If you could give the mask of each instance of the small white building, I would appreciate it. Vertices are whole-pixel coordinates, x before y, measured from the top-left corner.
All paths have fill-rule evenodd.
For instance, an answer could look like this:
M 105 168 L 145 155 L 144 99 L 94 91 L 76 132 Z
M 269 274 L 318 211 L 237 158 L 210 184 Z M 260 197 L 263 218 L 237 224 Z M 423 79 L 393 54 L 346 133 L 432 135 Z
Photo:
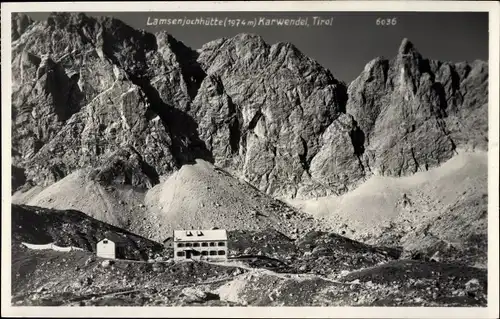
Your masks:
M 228 239 L 226 230 L 220 229 L 215 229 L 211 230 L 175 230 L 173 234 L 174 260 L 197 259 L 219 261 L 223 261 L 227 260 L 228 248 Z
M 126 238 L 112 232 L 108 232 L 104 235 L 107 236 L 97 243 L 96 251 L 96 255 L 103 258 L 114 259 L 118 258 L 122 259 L 125 257 L 124 250 L 126 246 L 127 240 Z

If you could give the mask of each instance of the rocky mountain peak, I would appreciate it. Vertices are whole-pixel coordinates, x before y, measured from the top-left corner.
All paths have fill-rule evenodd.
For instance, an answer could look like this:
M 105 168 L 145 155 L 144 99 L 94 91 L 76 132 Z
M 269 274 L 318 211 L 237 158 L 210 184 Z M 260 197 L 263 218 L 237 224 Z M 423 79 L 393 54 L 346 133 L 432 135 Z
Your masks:
M 414 47 L 413 43 L 408 40 L 410 39 L 404 38 L 401 43 L 398 50 L 398 55 L 404 55 L 409 54 L 413 49 L 414 51 Z
M 403 175 L 432 167 L 452 156 L 458 147 L 485 147 L 484 125 L 463 120 L 463 116 L 480 119 L 487 100 L 487 68 L 485 63 L 443 63 L 422 58 L 410 41 L 404 39 L 392 60 L 377 58 L 368 63 L 359 77 L 347 86 L 319 64 L 290 43 L 269 44 L 256 34 L 242 34 L 209 42 L 197 50 L 193 50 L 166 32 L 153 34 L 133 29 L 119 20 L 107 17 L 95 18 L 80 14 L 52 14 L 45 24 L 17 16 L 22 26 L 37 25 L 20 29 L 24 34 L 13 47 L 13 108 L 15 133 L 13 139 L 14 165 L 25 170 L 26 179 L 41 183 L 50 183 L 81 167 L 91 166 L 98 170 L 94 175 L 104 182 L 125 183 L 129 181 L 139 187 L 151 187 L 162 177 L 199 158 L 211 162 L 243 178 L 259 189 L 275 196 L 288 198 L 319 196 L 347 191 L 372 174 Z M 49 53 L 53 64 L 48 68 L 42 57 Z M 472 139 L 464 125 L 478 134 Z
M 264 46 L 268 46 L 268 44 L 264 41 L 263 37 L 257 34 L 251 33 L 240 33 L 236 35 L 231 39 L 235 42 L 246 43 L 253 43 Z
M 484 99 L 480 104 L 483 111 L 472 111 L 470 102 L 462 100 L 463 94 L 467 89 L 467 71 L 470 67 L 468 63 L 458 64 L 447 63 L 423 58 L 408 39 L 403 39 L 397 54 L 392 60 L 377 58 L 368 63 L 359 77 L 353 81 L 349 87 L 349 99 L 346 111 L 354 116 L 367 137 L 365 160 L 373 173 L 385 175 L 406 175 L 435 166 L 454 155 L 457 148 L 469 148 L 472 143 L 475 147 L 484 148 L 487 144 L 478 141 L 471 132 L 476 130 L 465 124 L 462 130 L 457 128 L 456 118 L 468 114 L 477 119 L 487 107 Z M 486 73 L 483 69 L 482 75 L 474 76 L 476 86 L 473 91 L 486 93 L 487 87 Z
M 25 31 L 28 27 L 34 23 L 34 22 L 30 17 L 23 13 L 14 13 L 12 14 L 11 23 L 11 37 L 12 41 L 14 41 L 18 39 Z
M 74 25 L 78 25 L 88 17 L 82 13 L 67 13 L 57 12 L 53 12 L 46 18 L 46 24 L 51 27 L 57 29 L 63 29 L 69 26 Z

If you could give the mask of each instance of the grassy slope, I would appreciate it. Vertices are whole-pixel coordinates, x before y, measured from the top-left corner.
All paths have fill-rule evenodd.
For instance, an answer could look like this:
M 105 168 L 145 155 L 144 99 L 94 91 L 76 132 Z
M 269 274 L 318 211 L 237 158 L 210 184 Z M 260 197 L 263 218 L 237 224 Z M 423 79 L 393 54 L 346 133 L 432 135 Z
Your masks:
M 260 232 L 231 232 L 230 236 L 235 245 L 230 249 L 238 253 L 252 245 L 248 240 L 267 241 L 267 245 L 262 247 L 260 260 L 273 264 L 264 256 L 273 255 L 291 267 L 269 267 L 251 260 L 240 259 L 222 264 L 212 264 L 196 262 L 167 263 L 146 263 L 126 261 L 117 261 L 109 267 L 102 267 L 100 258 L 89 258 L 89 252 L 72 252 L 34 251 L 14 246 L 12 271 L 14 303 L 20 305 L 125 305 L 130 306 L 161 305 L 168 306 L 193 305 L 193 298 L 183 290 L 188 286 L 202 296 L 194 305 L 309 306 L 370 306 L 374 305 L 413 306 L 484 306 L 486 302 L 486 270 L 440 263 L 402 260 L 397 260 L 392 256 L 393 250 L 373 247 L 333 234 L 311 232 L 296 242 L 292 242 L 278 233 Z M 130 291 L 121 295 L 102 295 L 121 291 Z M 286 260 L 291 255 L 293 260 Z
M 148 259 L 148 251 L 158 251 L 162 249 L 162 245 L 150 240 L 103 222 L 97 220 L 81 212 L 74 210 L 56 210 L 23 205 L 12 205 L 12 233 L 13 243 L 27 242 L 33 244 L 41 244 L 54 243 L 59 246 L 73 246 L 82 248 L 88 251 L 95 251 L 97 242 L 105 237 L 106 231 L 112 231 L 118 234 L 125 236 L 128 242 L 125 253 L 127 258 L 134 259 Z
M 207 264 L 197 263 L 159 263 L 155 264 L 143 262 L 119 260 L 114 262 L 111 266 L 104 268 L 101 264 L 102 259 L 93 257 L 87 252 L 76 251 L 65 253 L 45 250 L 41 251 L 36 251 L 14 246 L 11 272 L 13 278 L 12 282 L 13 302 L 19 305 L 68 305 L 75 302 L 83 301 L 83 305 L 114 305 L 131 306 L 152 305 L 153 298 L 161 299 L 164 305 L 175 302 L 174 297 L 179 297 L 180 291 L 183 287 L 219 278 L 229 278 L 236 268 L 226 267 L 219 267 Z M 101 295 L 126 290 L 134 290 L 139 291 L 140 295 L 134 295 L 122 301 L 119 296 L 111 299 Z M 171 287 L 176 287 L 174 292 Z

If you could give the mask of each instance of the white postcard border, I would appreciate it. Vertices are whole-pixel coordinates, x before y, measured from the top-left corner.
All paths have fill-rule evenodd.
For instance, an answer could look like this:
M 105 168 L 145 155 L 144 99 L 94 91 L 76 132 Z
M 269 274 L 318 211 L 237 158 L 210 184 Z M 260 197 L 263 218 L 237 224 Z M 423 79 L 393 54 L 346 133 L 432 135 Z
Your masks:
M 89 317 L 93 316 L 112 317 L 215 317 L 224 318 L 231 317 L 254 318 L 258 317 L 277 318 L 297 317 L 304 318 L 334 317 L 349 318 L 369 317 L 378 318 L 499 318 L 498 273 L 498 262 L 499 248 L 498 244 L 499 206 L 499 80 L 499 3 L 491 1 L 276 1 L 248 2 L 207 1 L 201 2 L 50 2 L 1 3 L 2 27 L 1 31 L 2 83 L 2 249 L 2 315 L 20 317 L 34 316 L 41 317 Z M 11 222 L 10 213 L 11 191 L 11 62 L 11 12 L 35 12 L 37 11 L 49 12 L 58 11 L 113 12 L 126 11 L 131 12 L 142 11 L 267 11 L 385 11 L 458 12 L 462 11 L 481 12 L 489 12 L 489 133 L 488 174 L 488 308 L 425 307 L 84 307 L 11 307 L 11 275 L 10 271 L 11 259 Z

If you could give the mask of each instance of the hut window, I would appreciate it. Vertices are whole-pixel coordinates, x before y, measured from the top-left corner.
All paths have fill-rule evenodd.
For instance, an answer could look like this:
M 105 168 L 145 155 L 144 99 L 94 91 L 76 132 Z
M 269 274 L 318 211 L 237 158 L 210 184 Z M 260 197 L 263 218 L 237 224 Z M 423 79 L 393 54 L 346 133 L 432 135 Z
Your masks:
M 192 243 L 187 243 L 186 242 L 185 247 L 192 247 Z
M 210 242 L 210 246 L 212 247 L 217 245 L 216 244 L 215 242 Z
M 210 255 L 217 255 L 217 252 L 215 251 L 210 251 Z
M 202 256 L 207 256 L 208 255 L 208 251 L 202 251 L 201 254 L 202 252 Z
M 225 246 L 225 243 L 224 242 L 220 242 L 219 241 L 218 246 Z
M 179 243 L 178 242 L 177 247 L 184 247 L 184 243 Z
M 208 243 L 204 242 L 202 243 L 202 247 L 208 247 Z
M 219 250 L 218 253 L 218 255 L 225 255 L 225 251 L 223 250 Z
M 103 240 L 103 243 L 106 244 L 108 243 L 108 240 Z
M 200 243 L 193 243 L 193 247 L 199 247 L 200 245 Z
M 180 251 L 178 252 L 177 253 L 178 258 L 179 257 L 183 257 L 185 255 L 184 251 Z

